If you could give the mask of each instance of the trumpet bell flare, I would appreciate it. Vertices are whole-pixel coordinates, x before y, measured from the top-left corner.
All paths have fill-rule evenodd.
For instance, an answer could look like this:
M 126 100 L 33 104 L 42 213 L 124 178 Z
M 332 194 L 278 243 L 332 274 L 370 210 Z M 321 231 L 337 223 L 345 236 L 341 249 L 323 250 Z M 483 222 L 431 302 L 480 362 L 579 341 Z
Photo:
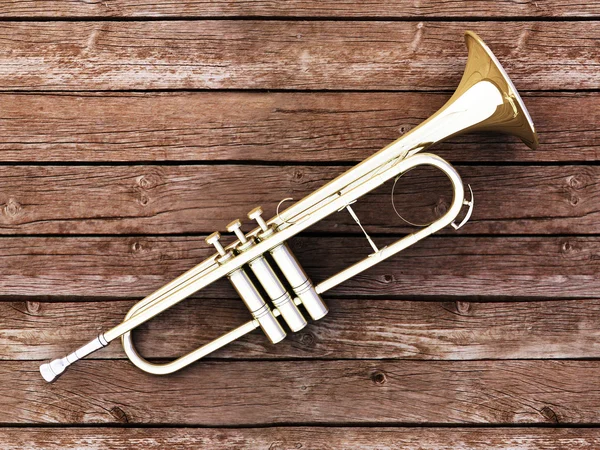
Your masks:
M 480 81 L 486 80 L 495 84 L 502 93 L 505 100 L 504 104 L 498 107 L 497 113 L 477 126 L 475 131 L 491 131 L 518 136 L 528 147 L 535 150 L 539 144 L 538 137 L 532 119 L 517 90 L 499 61 L 488 47 L 477 34 L 471 31 L 465 31 L 465 39 L 469 54 L 463 77 L 453 97 L 459 96 Z

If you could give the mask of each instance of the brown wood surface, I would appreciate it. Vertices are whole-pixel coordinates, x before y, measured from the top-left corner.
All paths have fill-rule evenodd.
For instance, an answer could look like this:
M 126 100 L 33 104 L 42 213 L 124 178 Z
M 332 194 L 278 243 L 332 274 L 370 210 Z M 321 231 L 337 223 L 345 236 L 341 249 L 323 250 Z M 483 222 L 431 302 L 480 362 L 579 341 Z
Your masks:
M 310 162 L 361 161 L 419 124 L 445 103 L 449 93 L 399 92 L 274 93 L 256 92 L 219 92 L 201 92 L 0 94 L 0 150 L 4 161 L 29 162 L 81 161 L 98 162 L 125 161 L 231 161 Z M 537 151 L 530 150 L 515 138 L 495 134 L 455 137 L 448 143 L 435 146 L 432 150 L 450 161 L 538 162 L 547 161 L 595 161 L 600 151 L 600 138 L 597 127 L 600 120 L 600 96 L 597 92 L 577 93 L 552 92 L 548 93 L 525 93 L 524 98 L 540 136 L 541 146 Z
M 492 17 L 535 17 L 539 18 L 554 17 L 599 17 L 600 7 L 594 2 L 568 2 L 563 0 L 525 1 L 520 2 L 487 0 L 481 1 L 444 2 L 439 0 L 420 2 L 386 0 L 351 2 L 308 0 L 297 0 L 281 2 L 266 1 L 236 2 L 217 0 L 198 2 L 183 1 L 179 2 L 150 2 L 138 0 L 114 0 L 98 2 L 46 2 L 42 0 L 3 0 L 0 4 L 0 17 L 30 17 L 34 18 L 51 17 L 58 19 L 66 17 L 144 17 L 149 18 L 164 17 L 240 17 L 349 17 L 353 18 L 370 17 L 428 18 L 467 17 L 487 18 Z
M 136 0 L 90 2 L 0 1 L 0 370 L 0 449 L 250 448 L 471 449 L 590 449 L 600 447 L 600 276 L 599 180 L 600 2 L 522 1 L 413 2 L 384 0 L 360 1 L 143 2 Z M 457 136 L 433 150 L 454 164 L 476 193 L 473 219 L 460 232 L 443 231 L 324 294 L 331 313 L 273 346 L 259 330 L 179 373 L 164 377 L 147 376 L 129 363 L 118 342 L 74 366 L 55 384 L 45 384 L 37 371 L 41 361 L 62 355 L 121 321 L 129 306 L 212 254 L 203 237 L 260 204 L 269 218 L 283 197 L 298 200 L 419 124 L 444 104 L 460 80 L 467 54 L 461 34 L 472 28 L 489 44 L 523 95 L 540 135 L 541 148 L 533 152 L 508 135 Z M 174 358 L 250 319 L 248 312 L 227 281 L 223 279 L 134 332 L 140 351 L 155 362 Z M 357 226 L 343 211 L 289 242 L 308 273 L 317 283 L 372 252 Z M 422 222 L 444 213 L 450 200 L 447 181 L 430 169 L 407 174 L 397 187 L 396 204 L 407 218 Z M 411 230 L 392 213 L 389 183 L 352 207 L 380 247 Z
M 422 424 L 579 424 L 596 425 L 600 423 L 600 392 L 595 388 L 600 382 L 600 362 L 571 360 L 511 361 L 390 361 L 386 360 L 290 361 L 207 361 L 166 377 L 153 376 L 140 372 L 127 361 L 87 360 L 71 367 L 56 384 L 48 385 L 39 375 L 36 361 L 6 361 L 0 367 L 0 392 L 5 407 L 0 412 L 0 421 L 4 424 L 25 424 L 34 422 L 71 423 L 183 424 L 200 426 L 290 424 Z
M 500 300 L 511 297 L 515 300 L 544 299 L 596 298 L 600 288 L 599 267 L 600 237 L 447 237 L 433 236 L 327 292 L 327 297 L 434 298 L 438 295 L 442 298 Z M 72 297 L 112 300 L 144 297 L 212 254 L 202 237 L 135 237 L 90 237 L 4 238 L 0 240 L 0 255 L 4 264 L 0 287 L 3 299 L 56 298 Z M 315 237 L 296 237 L 290 241 L 291 247 L 311 278 L 317 283 L 373 252 L 363 237 Z M 201 298 L 236 298 L 236 294 L 225 279 L 200 291 Z M 392 238 L 374 238 L 382 246 Z
M 600 85 L 598 74 L 600 28 L 595 21 L 575 22 L 434 22 L 260 21 L 207 21 L 76 22 L 3 22 L 0 27 L 0 90 L 111 90 L 134 89 L 293 89 L 454 90 L 462 74 L 467 53 L 462 38 L 465 29 L 473 29 L 489 42 L 517 86 L 523 90 L 599 89 Z
M 302 332 L 288 334 L 287 339 L 276 345 L 271 345 L 261 331 L 257 331 L 214 354 L 209 358 L 246 359 L 356 359 L 474 360 L 488 359 L 600 358 L 600 331 L 597 326 L 600 319 L 600 299 L 484 303 L 461 301 L 409 301 L 329 298 L 327 302 L 330 309 L 328 316 L 310 324 Z M 50 359 L 86 343 L 91 337 L 119 323 L 135 300 L 106 302 L 41 302 L 29 301 L 0 303 L 0 347 L 5 350 L 0 356 L 1 360 L 29 360 Z M 186 353 L 249 320 L 250 315 L 239 299 L 192 299 L 181 303 L 134 332 L 136 347 L 147 358 L 174 358 Z M 101 359 L 126 358 L 119 343 L 109 346 L 93 356 Z
M 600 446 L 600 437 L 597 429 L 541 428 L 425 428 L 376 427 L 270 427 L 233 429 L 227 428 L 75 428 L 0 428 L 0 450 L 30 450 L 40 448 L 48 450 L 79 450 L 84 449 L 107 450 L 129 450 L 133 448 L 182 450 L 192 448 L 229 449 L 259 449 L 282 450 L 289 449 L 326 450 L 345 448 L 358 448 L 366 450 L 394 449 L 401 450 L 438 450 L 442 448 L 451 448 L 459 450 L 503 450 L 507 449 L 540 450 L 593 450 Z
M 248 231 L 256 226 L 245 215 L 258 204 L 263 205 L 267 219 L 275 215 L 278 201 L 289 197 L 300 200 L 349 168 L 344 166 L 268 166 L 254 164 L 246 165 L 123 166 L 0 166 L 0 234 L 154 234 L 207 233 L 221 229 L 234 218 L 242 218 Z M 548 166 L 461 166 L 456 167 L 465 183 L 472 184 L 476 205 L 471 221 L 459 232 L 469 234 L 600 234 L 600 167 L 584 165 Z M 395 189 L 394 202 L 399 212 L 414 222 L 426 223 L 445 213 L 452 199 L 450 182 L 435 169 L 418 169 L 401 179 Z M 359 200 L 353 207 L 368 232 L 391 234 L 415 231 L 394 214 L 391 199 L 392 181 Z M 360 233 L 360 229 L 345 210 L 309 228 L 309 232 Z M 442 233 L 456 235 L 455 231 L 449 227 Z

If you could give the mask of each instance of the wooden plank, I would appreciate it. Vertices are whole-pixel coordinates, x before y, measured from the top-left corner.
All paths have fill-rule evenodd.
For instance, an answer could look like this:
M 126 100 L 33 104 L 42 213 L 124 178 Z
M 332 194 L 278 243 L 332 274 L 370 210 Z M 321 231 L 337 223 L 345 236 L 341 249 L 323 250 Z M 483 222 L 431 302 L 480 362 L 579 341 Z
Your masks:
M 148 234 L 209 233 L 224 226 L 235 218 L 243 218 L 247 231 L 256 226 L 245 217 L 258 203 L 264 206 L 266 219 L 275 216 L 278 203 L 284 198 L 301 199 L 351 167 L 335 166 L 190 165 L 170 166 L 0 166 L 0 234 Z M 585 234 L 600 233 L 600 212 L 596 206 L 600 201 L 600 166 L 567 165 L 563 166 L 498 166 L 456 167 L 465 182 L 472 185 L 476 201 L 472 220 L 459 232 L 487 234 Z M 413 222 L 428 223 L 445 213 L 452 199 L 451 183 L 440 172 L 430 168 L 420 168 L 403 177 L 396 186 L 394 200 L 399 213 Z M 358 202 L 354 208 L 364 226 L 372 233 L 396 234 L 415 231 L 396 215 L 391 204 L 392 180 Z M 361 233 L 351 216 L 344 211 L 330 216 L 308 230 L 314 232 Z M 455 229 L 447 228 L 442 233 L 454 235 Z
M 439 360 L 580 358 L 600 358 L 600 332 L 597 325 L 600 320 L 600 300 L 579 300 L 479 303 L 462 301 L 450 302 L 427 302 L 355 299 L 328 299 L 329 315 L 298 333 L 290 333 L 286 339 L 277 345 L 271 345 L 261 331 L 257 331 L 218 352 L 211 354 L 211 358 L 279 359 L 286 358 L 396 359 Z M 0 360 L 52 359 L 86 343 L 94 336 L 121 322 L 134 300 L 106 302 L 0 302 Z M 205 299 L 201 301 L 187 300 L 135 331 L 136 346 L 146 358 L 174 358 L 186 353 L 249 320 L 250 315 L 239 299 Z M 96 358 L 125 358 L 120 343 L 116 342 L 93 356 Z
M 205 362 L 166 377 L 151 376 L 138 370 L 126 361 L 83 361 L 73 366 L 55 384 L 46 384 L 37 370 L 38 362 L 3 362 L 0 366 L 0 392 L 5 400 L 0 416 L 3 425 L 48 422 L 70 424 L 106 423 L 155 424 L 179 424 L 202 426 L 288 424 L 454 424 L 477 423 L 512 424 L 576 424 L 597 425 L 600 421 L 600 392 L 589 387 L 600 384 L 600 361 L 516 361 L 440 362 L 351 360 L 347 361 L 251 361 Z
M 342 296 L 356 298 L 368 296 L 387 298 L 443 297 L 463 300 L 465 296 L 499 301 L 503 297 L 550 299 L 595 298 L 599 291 L 600 237 L 431 237 L 327 292 L 326 298 Z M 71 296 L 103 299 L 138 298 L 147 295 L 212 254 L 202 237 L 132 237 L 62 238 L 0 238 L 0 257 L 3 263 L 3 275 L 0 279 L 0 290 L 3 299 L 23 299 L 32 300 L 31 296 L 58 299 Z M 346 237 L 296 237 L 289 243 L 309 275 L 318 283 L 367 255 L 372 251 L 364 238 Z M 225 279 L 201 292 L 203 298 L 238 298 Z M 380 247 L 391 240 L 387 238 L 374 238 Z
M 595 22 L 442 22 L 294 21 L 206 21 L 98 22 L 3 22 L 0 27 L 0 90 L 21 90 L 222 89 L 293 89 L 454 90 L 463 72 L 466 56 L 462 35 L 465 29 L 477 30 L 495 51 L 519 88 L 525 90 L 598 89 L 600 85 L 597 69 L 599 58 L 596 43 L 600 36 L 600 29 Z
M 80 450 L 84 449 L 105 450 L 128 450 L 132 448 L 186 450 L 190 448 L 231 449 L 270 449 L 275 450 L 297 448 L 308 450 L 325 450 L 349 448 L 367 450 L 393 449 L 418 450 L 437 450 L 441 448 L 450 448 L 458 450 L 504 450 L 508 448 L 515 450 L 593 450 L 600 446 L 599 430 L 592 428 L 575 429 L 563 428 L 419 428 L 381 427 L 308 427 L 221 428 L 52 428 L 0 428 L 0 450 L 30 450 L 42 448 L 49 450 Z
M 556 0 L 514 2 L 485 0 L 479 1 L 446 2 L 438 0 L 430 1 L 425 4 L 406 1 L 383 0 L 364 2 L 348 2 L 308 0 L 294 0 L 283 3 L 266 1 L 236 2 L 221 0 L 213 0 L 206 2 L 149 2 L 138 0 L 115 0 L 100 2 L 53 2 L 49 4 L 41 0 L 23 0 L 9 1 L 5 0 L 0 3 L 0 17 L 30 17 L 34 18 L 49 17 L 85 17 L 89 18 L 110 17 L 251 17 L 355 17 L 412 18 L 423 17 L 427 18 L 470 17 L 520 17 L 542 18 L 551 17 L 595 17 L 600 15 L 600 10 L 596 2 L 582 3 L 572 3 Z
M 167 93 L 116 93 L 4 94 L 0 96 L 0 148 L 2 161 L 28 162 L 77 161 L 296 161 L 334 162 L 339 161 L 361 161 L 417 125 L 435 112 L 449 97 L 448 93 L 406 92 L 269 93 L 257 92 L 171 92 Z M 530 94 L 523 97 L 535 122 L 542 145 L 538 151 L 531 151 L 515 138 L 499 135 L 468 135 L 434 147 L 434 151 L 450 161 L 595 161 L 600 153 L 598 129 L 600 96 L 597 92 Z

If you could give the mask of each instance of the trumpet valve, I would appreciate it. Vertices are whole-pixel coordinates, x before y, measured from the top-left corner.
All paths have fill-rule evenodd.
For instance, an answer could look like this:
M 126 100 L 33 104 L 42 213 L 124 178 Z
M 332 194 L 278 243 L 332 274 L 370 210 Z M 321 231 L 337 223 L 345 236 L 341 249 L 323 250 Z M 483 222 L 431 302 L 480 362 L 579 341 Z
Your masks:
M 269 226 L 262 217 L 263 212 L 262 208 L 259 206 L 251 210 L 248 214 L 248 218 L 257 222 L 261 230 L 257 235 L 258 240 L 263 240 L 273 235 L 274 233 L 274 228 Z
M 233 232 L 241 243 L 243 244 L 248 241 L 245 235 L 241 230 L 241 224 L 242 226 L 241 220 L 237 219 L 228 224 L 226 228 L 228 232 Z
M 260 205 L 252 210 L 248 213 L 248 218 L 257 222 L 262 231 L 266 231 L 268 230 L 268 226 L 264 219 L 262 217 L 263 211 Z
M 244 270 L 240 268 L 227 275 L 230 281 L 264 332 L 273 344 L 285 339 L 286 334 L 268 306 L 255 286 Z
M 249 240 L 245 235 L 241 229 L 242 224 L 240 220 L 236 219 L 226 226 L 227 232 L 234 232 L 239 241 L 239 245 L 237 246 L 237 250 L 241 252 L 246 250 L 254 244 L 256 241 L 252 238 Z
M 219 255 L 224 256 L 226 253 L 225 249 L 224 249 L 219 240 L 221 236 L 219 232 L 215 230 L 215 232 L 205 238 L 205 242 L 210 245 L 213 245 L 216 249 L 219 254 Z

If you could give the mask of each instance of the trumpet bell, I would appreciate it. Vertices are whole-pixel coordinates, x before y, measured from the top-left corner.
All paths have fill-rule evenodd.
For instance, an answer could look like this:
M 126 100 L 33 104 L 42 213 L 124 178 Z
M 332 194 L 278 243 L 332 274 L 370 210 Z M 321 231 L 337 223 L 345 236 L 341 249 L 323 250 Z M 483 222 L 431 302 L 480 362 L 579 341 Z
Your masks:
M 492 82 L 501 93 L 504 101 L 498 106 L 496 112 L 488 118 L 469 129 L 462 131 L 490 131 L 518 136 L 530 149 L 536 149 L 539 143 L 537 134 L 532 119 L 517 90 L 497 58 L 477 34 L 471 31 L 465 31 L 465 39 L 468 50 L 468 58 L 463 76 L 459 85 L 454 94 L 446 105 L 451 104 L 480 81 Z

